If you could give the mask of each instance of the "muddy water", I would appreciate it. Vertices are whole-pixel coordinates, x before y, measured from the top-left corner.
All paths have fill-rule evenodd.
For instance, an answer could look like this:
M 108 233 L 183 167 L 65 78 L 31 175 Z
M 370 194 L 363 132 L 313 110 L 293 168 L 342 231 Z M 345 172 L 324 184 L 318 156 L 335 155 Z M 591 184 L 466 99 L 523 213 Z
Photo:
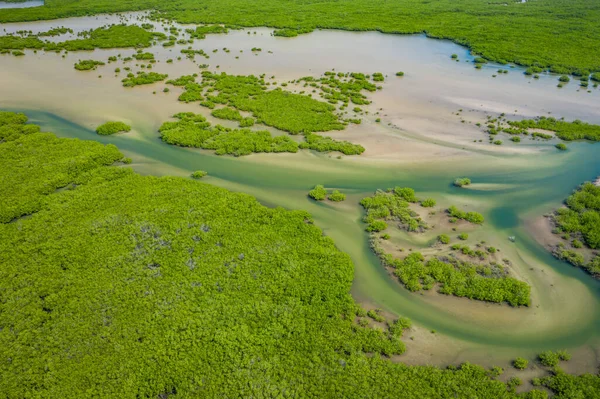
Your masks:
M 525 231 L 526 222 L 557 206 L 577 184 L 600 174 L 599 145 L 573 142 L 566 153 L 557 153 L 552 141 L 513 143 L 493 147 L 475 123 L 502 112 L 510 117 L 554 115 L 600 123 L 597 89 L 579 90 L 574 81 L 562 89 L 556 89 L 556 76 L 542 76 L 538 81 L 524 77 L 523 69 L 489 64 L 481 70 L 474 69 L 468 51 L 451 43 L 422 37 L 328 31 L 319 31 L 291 39 L 272 37 L 270 28 L 233 31 L 226 35 L 212 35 L 191 45 L 210 54 L 209 61 L 197 56 L 197 63 L 185 59 L 167 65 L 166 59 L 176 59 L 183 46 L 150 48 L 159 61 L 151 70 L 175 77 L 200 71 L 197 64 L 210 64 L 210 69 L 239 74 L 266 74 L 281 82 L 308 75 L 317 76 L 330 69 L 338 71 L 381 72 L 388 76 L 382 90 L 370 96 L 373 102 L 362 124 L 329 135 L 361 143 L 368 149 L 362 157 L 342 157 L 304 152 L 296 154 L 260 154 L 242 158 L 218 157 L 204 151 L 165 146 L 158 138 L 157 126 L 175 112 L 188 111 L 209 113 L 199 105 L 177 103 L 178 88 L 162 94 L 163 84 L 124 89 L 113 68 L 126 66 L 119 61 L 90 72 L 77 72 L 71 66 L 79 59 L 107 60 L 110 55 L 131 55 L 133 50 L 106 50 L 62 55 L 27 52 L 26 57 L 0 57 L 0 108 L 25 111 L 35 122 L 60 135 L 114 143 L 133 159 L 136 170 L 145 174 L 186 176 L 197 168 L 210 172 L 207 182 L 251 194 L 267 205 L 306 209 L 314 215 L 316 223 L 355 261 L 356 273 L 353 295 L 360 301 L 412 319 L 418 326 L 410 362 L 442 362 L 467 360 L 500 364 L 517 355 L 530 355 L 548 348 L 572 348 L 582 353 L 582 370 L 593 366 L 600 339 L 600 285 L 580 271 L 554 259 Z M 360 219 L 359 199 L 379 189 L 398 185 L 414 187 L 420 196 L 437 198 L 439 207 L 452 204 L 484 213 L 488 222 L 470 233 L 474 240 L 485 240 L 513 261 L 514 273 L 532 286 L 532 307 L 523 310 L 427 293 L 422 295 L 409 293 L 391 278 L 370 252 Z M 72 27 L 77 32 L 120 20 L 105 16 L 1 26 L 9 32 L 23 29 L 41 31 L 58 26 Z M 317 183 L 349 193 L 346 203 L 336 205 L 316 204 L 306 199 L 306 192 Z M 130 134 L 101 138 L 93 133 L 93 127 L 110 119 L 128 121 L 134 128 Z M 471 189 L 457 189 L 450 185 L 456 176 L 469 176 L 475 183 Z M 499 68 L 508 69 L 509 73 L 492 77 Z M 374 113 L 381 109 L 381 123 L 376 123 Z M 251 54 L 251 47 L 263 48 L 258 55 Z M 142 14 L 130 14 L 127 18 L 135 21 Z M 395 78 L 396 71 L 405 71 L 405 77 Z M 449 59 L 456 52 L 461 62 Z M 426 335 L 435 330 L 435 340 Z M 507 236 L 517 236 L 515 244 Z

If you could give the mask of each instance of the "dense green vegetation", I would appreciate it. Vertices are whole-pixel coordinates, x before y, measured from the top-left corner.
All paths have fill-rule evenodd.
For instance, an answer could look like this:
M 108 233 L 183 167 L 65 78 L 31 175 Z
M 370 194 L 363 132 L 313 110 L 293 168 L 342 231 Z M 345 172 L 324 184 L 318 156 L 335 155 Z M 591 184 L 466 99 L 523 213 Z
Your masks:
M 196 179 L 200 179 L 204 177 L 208 174 L 206 171 L 199 170 L 194 172 L 191 175 L 192 178 Z
M 173 116 L 178 120 L 163 123 L 159 130 L 163 141 L 167 143 L 187 147 L 193 147 L 214 150 L 217 155 L 229 154 L 236 156 L 240 156 L 263 152 L 298 152 L 298 144 L 287 136 L 278 136 L 274 137 L 267 131 L 254 131 L 247 129 L 230 129 L 219 125 L 212 127 L 204 116 L 191 113 L 180 113 Z
M 361 154 L 366 150 L 363 146 L 345 141 L 336 140 L 328 136 L 324 136 L 313 133 L 305 133 L 305 142 L 300 143 L 299 147 L 302 149 L 309 149 L 324 152 L 337 151 L 347 155 L 357 155 Z
M 204 39 L 207 34 L 220 34 L 228 32 L 228 28 L 223 26 L 217 25 L 210 25 L 208 26 L 199 26 L 194 29 L 186 29 L 186 31 L 190 36 L 191 38 L 198 39 Z
M 225 108 L 220 108 L 216 109 L 211 112 L 211 115 L 217 118 L 224 119 L 228 120 L 241 121 L 243 118 L 239 111 L 228 107 L 223 107 Z
M 566 207 L 558 209 L 553 216 L 555 227 L 554 233 L 561 234 L 567 233 L 569 238 L 576 237 L 572 244 L 574 248 L 580 248 L 582 245 L 582 240 L 590 249 L 600 249 L 600 187 L 588 182 L 577 189 L 565 202 Z M 563 245 L 559 245 L 554 251 L 555 256 L 565 260 L 578 267 L 582 267 L 597 278 L 600 278 L 600 257 L 595 257 L 586 262 L 583 255 L 573 250 L 565 249 Z
M 127 2 L 104 0 L 54 0 L 43 7 L 0 11 L 0 22 L 50 19 L 99 13 L 149 9 L 162 11 L 156 16 L 171 18 L 183 23 L 221 23 L 243 26 L 268 26 L 284 29 L 289 36 L 316 28 L 331 28 L 353 30 L 377 30 L 388 33 L 425 33 L 431 37 L 449 39 L 472 48 L 473 52 L 487 59 L 502 63 L 513 62 L 528 66 L 533 65 L 546 69 L 550 67 L 558 73 L 569 73 L 577 70 L 600 71 L 600 62 L 595 52 L 600 42 L 600 7 L 596 2 L 556 0 L 517 2 L 483 2 L 476 0 L 465 0 L 458 5 L 450 0 L 443 0 L 432 3 L 410 0 L 395 2 L 356 0 L 341 2 L 329 0 L 316 3 L 293 0 L 267 0 L 259 3 L 248 0 L 227 0 L 216 3 L 193 0 L 183 0 L 175 3 L 156 0 L 132 0 Z
M 236 76 L 223 73 L 219 74 L 203 71 L 202 76 L 202 82 L 210 91 L 205 96 L 206 102 L 216 104 L 225 104 L 243 111 L 251 112 L 258 122 L 295 134 L 302 133 L 335 130 L 342 130 L 344 126 L 333 112 L 335 107 L 303 95 L 295 94 L 278 89 L 267 91 L 263 78 L 258 78 L 252 75 L 248 76 Z
M 113 25 L 106 27 L 101 27 L 84 33 L 80 39 L 69 40 L 62 42 L 57 42 L 43 41 L 34 36 L 21 37 L 12 35 L 0 36 L 0 49 L 44 49 L 48 51 L 56 51 L 61 50 L 74 51 L 114 48 L 141 47 L 147 47 L 151 46 L 155 39 L 165 39 L 164 34 L 155 32 L 150 32 L 140 27 L 133 25 Z
M 8 222 L 12 219 L 38 211 L 45 206 L 48 195 L 65 186 L 84 183 L 92 171 L 104 165 L 109 165 L 124 157 L 113 145 L 105 146 L 90 141 L 80 142 L 76 140 L 60 139 L 52 134 L 39 133 L 39 127 L 32 125 L 26 125 L 27 119 L 26 115 L 0 112 L 0 161 L 3 172 L 0 178 L 0 222 Z
M 352 262 L 312 222 L 307 212 L 265 208 L 251 197 L 186 179 L 142 177 L 125 168 L 110 165 L 123 157 L 114 146 L 72 139 L 59 139 L 26 122 L 24 114 L 0 113 L 0 191 L 11 195 L 0 200 L 22 208 L 2 223 L 24 214 L 33 215 L 0 226 L 0 358 L 10 360 L 0 362 L 0 391 L 7 397 L 152 397 L 279 396 L 283 392 L 292 397 L 364 397 L 364 386 L 371 398 L 443 397 L 516 398 L 513 391 L 484 368 L 468 364 L 444 369 L 391 363 L 386 357 L 405 351 L 399 338 L 410 325 L 409 319 L 385 320 L 377 310 L 367 312 L 356 305 L 349 294 L 353 278 Z M 596 375 L 570 376 L 557 369 L 538 383 L 566 397 L 594 398 L 600 379 Z M 543 391 L 532 391 L 522 398 L 545 398 Z M 384 327 L 372 326 L 366 317 L 385 322 Z M 397 190 L 403 198 L 411 198 L 411 190 Z M 40 206 L 24 209 L 36 201 Z
M 367 212 L 363 220 L 367 225 L 366 230 L 371 232 L 371 247 L 378 256 L 384 266 L 391 268 L 402 283 L 411 291 L 429 290 L 439 285 L 439 293 L 493 302 L 506 302 L 513 306 L 528 306 L 530 302 L 530 287 L 525 283 L 508 276 L 507 270 L 502 266 L 495 263 L 485 264 L 473 264 L 450 257 L 433 257 L 427 260 L 418 252 L 412 253 L 403 259 L 396 259 L 383 248 L 376 233 L 387 229 L 390 222 L 412 232 L 423 231 L 427 226 L 410 207 L 410 204 L 419 202 L 413 189 L 397 187 L 386 191 L 377 191 L 375 195 L 361 200 L 361 204 Z M 450 242 L 450 236 L 443 234 L 438 237 L 439 242 L 446 244 Z
M 124 122 L 116 121 L 109 121 L 97 127 L 96 132 L 101 135 L 110 135 L 121 132 L 129 132 L 132 128 Z
M 295 37 L 301 34 L 311 33 L 314 29 L 313 28 L 293 29 L 287 28 L 283 28 L 285 29 L 276 29 L 273 33 L 274 36 L 285 37 Z
M 517 357 L 513 362 L 513 366 L 517 369 L 522 370 L 526 369 L 529 363 L 529 361 L 528 360 L 521 357 Z
M 297 82 L 304 82 L 304 87 L 309 87 L 321 90 L 320 96 L 332 104 L 337 104 L 340 102 L 347 106 L 351 102 L 357 105 L 370 104 L 371 102 L 362 91 L 373 92 L 377 90 L 377 86 L 368 80 L 366 75 L 362 73 L 348 73 L 327 71 L 321 78 L 314 78 L 310 76 L 299 78 Z M 361 109 L 356 107 L 355 109 L 358 113 Z
M 169 76 L 166 74 L 161 74 L 154 72 L 139 72 L 135 75 L 130 72 L 127 77 L 122 80 L 123 86 L 126 87 L 131 87 L 156 83 L 156 82 L 165 80 Z
M 477 224 L 481 224 L 484 222 L 484 218 L 481 214 L 472 211 L 468 212 L 463 211 L 454 206 L 452 206 L 447 209 L 448 214 L 452 217 L 459 219 L 465 220 L 471 223 Z
M 341 193 L 339 190 L 333 190 L 333 191 L 328 197 L 329 200 L 335 202 L 340 202 L 345 200 L 346 198 L 346 194 Z
M 105 63 L 101 61 L 91 60 L 80 60 L 76 63 L 74 64 L 74 68 L 77 70 L 83 71 L 88 70 L 95 70 L 98 66 L 105 65 Z
M 464 177 L 463 178 L 459 178 L 455 179 L 454 183 L 454 186 L 461 187 L 466 186 L 471 184 L 471 182 L 470 178 Z
M 318 185 L 313 188 L 313 189 L 309 191 L 308 196 L 314 199 L 314 200 L 321 201 L 325 199 L 327 195 L 327 190 L 322 185 Z
M 550 117 L 540 117 L 536 119 L 530 119 L 518 121 L 507 121 L 511 126 L 523 129 L 540 129 L 555 132 L 556 136 L 567 141 L 583 139 L 594 141 L 600 141 L 600 125 L 595 125 L 576 120 L 572 122 L 568 122 Z

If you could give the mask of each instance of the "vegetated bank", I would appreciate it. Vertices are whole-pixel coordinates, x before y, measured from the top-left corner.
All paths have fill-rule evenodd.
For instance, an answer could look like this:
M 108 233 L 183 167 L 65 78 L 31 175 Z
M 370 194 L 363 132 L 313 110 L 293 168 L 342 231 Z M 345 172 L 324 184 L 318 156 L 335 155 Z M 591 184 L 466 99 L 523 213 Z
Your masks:
M 155 40 L 166 40 L 167 38 L 165 34 L 158 32 L 151 32 L 135 25 L 126 25 L 122 24 L 102 27 L 88 31 L 82 32 L 78 35 L 82 38 L 58 42 L 53 42 L 39 39 L 36 35 L 21 36 L 15 35 L 10 35 L 0 36 L 0 50 L 7 50 L 14 49 L 19 50 L 28 49 L 52 51 L 76 51 L 115 48 L 140 47 L 148 47 L 152 45 Z
M 172 144 L 205 148 L 204 140 L 215 135 L 217 128 L 226 133 L 233 132 L 240 135 L 247 143 L 268 140 L 268 145 L 275 144 L 272 151 L 256 150 L 248 150 L 245 155 L 251 152 L 297 152 L 298 148 L 314 150 L 320 152 L 338 151 L 346 155 L 359 155 L 366 150 L 360 145 L 313 133 L 344 129 L 347 123 L 334 113 L 335 106 L 302 94 L 295 94 L 279 88 L 268 90 L 264 77 L 236 75 L 220 74 L 204 71 L 201 75 L 202 81 L 198 83 L 195 75 L 187 75 L 174 79 L 168 80 L 167 84 L 185 88 L 178 99 L 183 102 L 197 102 L 212 110 L 212 116 L 223 119 L 238 121 L 241 127 L 252 126 L 258 123 L 274 127 L 294 135 L 303 133 L 305 141 L 299 144 L 285 136 L 270 137 L 268 131 L 260 131 L 260 138 L 249 129 L 226 129 L 218 126 L 208 129 L 210 123 L 205 120 L 181 121 L 178 126 L 176 139 L 170 139 L 163 132 L 163 140 Z M 349 91 L 364 104 L 368 102 L 361 93 L 362 85 Z M 244 117 L 239 111 L 251 113 L 252 117 Z M 351 99 L 347 95 L 342 102 L 347 103 Z M 217 109 L 217 104 L 226 105 Z M 172 124 L 167 123 L 166 127 L 171 128 Z M 338 99 L 332 101 L 337 104 Z
M 600 188 L 589 181 L 582 185 L 570 196 L 565 200 L 565 207 L 557 209 L 550 217 L 553 225 L 553 233 L 561 237 L 562 242 L 552 248 L 552 253 L 557 257 L 585 270 L 596 278 L 600 279 Z
M 410 206 L 421 202 L 416 196 L 413 189 L 397 187 L 386 191 L 377 191 L 373 196 L 362 199 L 361 204 L 367 212 L 363 220 L 367 225 L 366 230 L 371 233 L 370 238 L 371 247 L 385 267 L 389 267 L 395 276 L 411 291 L 428 290 L 438 286 L 439 293 L 498 303 L 506 302 L 513 306 L 528 306 L 530 302 L 530 285 L 509 276 L 508 269 L 496 262 L 477 264 L 471 261 L 461 259 L 453 253 L 442 256 L 433 256 L 426 259 L 420 252 L 413 252 L 402 259 L 398 259 L 388 252 L 384 243 L 391 238 L 389 233 L 382 233 L 388 229 L 388 223 L 410 232 L 418 232 L 428 229 L 427 225 Z M 483 216 L 475 212 L 463 212 L 452 206 L 446 212 L 452 218 L 451 222 L 456 223 L 457 219 L 463 219 L 476 224 L 483 224 Z M 478 253 L 465 246 L 451 248 L 476 259 L 486 260 L 485 252 Z M 443 234 L 438 237 L 438 241 L 445 245 L 451 241 L 447 235 Z M 424 200 L 424 204 L 427 208 L 431 200 Z M 495 248 L 489 247 L 487 252 L 496 252 Z
M 394 363 L 385 358 L 405 351 L 399 336 L 411 325 L 406 319 L 386 320 L 377 312 L 366 312 L 355 304 L 349 293 L 353 277 L 353 263 L 312 222 L 307 212 L 265 208 L 250 196 L 182 178 L 140 176 L 116 163 L 123 157 L 115 146 L 73 139 L 59 139 L 25 123 L 28 119 L 22 114 L 0 113 L 0 165 L 5 172 L 0 180 L 0 191 L 15 190 L 11 201 L 19 206 L 0 225 L 0 358 L 10 360 L 0 362 L 0 390 L 8 397 L 185 397 L 250 396 L 363 397 L 367 386 L 371 397 L 450 397 L 515 398 L 514 387 L 494 379 L 494 374 L 469 363 L 444 369 Z M 557 392 L 574 395 L 587 393 L 600 379 L 594 375 L 572 376 L 557 370 L 542 383 Z M 547 393 L 535 390 L 519 397 L 545 399 Z
M 446 0 L 429 3 L 412 0 L 397 2 L 355 0 L 340 2 L 329 0 L 316 3 L 304 3 L 291 0 L 268 0 L 258 3 L 248 0 L 227 0 L 216 3 L 188 0 L 173 3 L 156 0 L 135 0 L 124 2 L 105 0 L 82 0 L 75 2 L 68 0 L 55 0 L 42 7 L 24 10 L 0 10 L 0 22 L 30 21 L 126 11 L 159 10 L 158 18 L 170 18 L 182 23 L 203 23 L 226 24 L 251 27 L 264 26 L 289 29 L 280 31 L 282 36 L 292 36 L 318 28 L 325 28 L 407 34 L 424 33 L 431 37 L 448 39 L 471 48 L 476 53 L 486 59 L 503 63 L 510 62 L 528 66 L 551 67 L 560 73 L 580 70 L 599 71 L 600 65 L 596 52 L 600 42 L 600 5 L 586 0 L 565 1 L 567 0 L 488 2 L 463 0 L 458 8 L 454 1 Z

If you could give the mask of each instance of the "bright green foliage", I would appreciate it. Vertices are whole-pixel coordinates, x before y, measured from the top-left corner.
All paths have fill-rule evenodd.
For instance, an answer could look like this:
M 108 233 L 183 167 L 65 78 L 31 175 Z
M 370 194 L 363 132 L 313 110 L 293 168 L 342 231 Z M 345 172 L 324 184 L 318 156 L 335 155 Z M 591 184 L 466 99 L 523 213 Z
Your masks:
M 328 136 L 324 136 L 313 133 L 305 133 L 305 142 L 300 143 L 299 146 L 302 149 L 310 149 L 321 152 L 337 151 L 347 155 L 361 155 L 366 150 L 363 146 L 345 141 L 338 141 Z
M 363 198 L 360 203 L 366 211 L 366 215 L 363 219 L 364 222 L 370 224 L 366 231 L 381 231 L 379 230 L 368 230 L 375 222 L 392 221 L 403 226 L 407 231 L 421 231 L 428 227 L 417 214 L 409 208 L 409 202 L 418 202 L 414 196 L 414 189 L 397 187 L 393 190 L 389 190 L 386 192 L 378 190 L 374 196 Z
M 241 127 L 250 127 L 254 126 L 255 122 L 255 119 L 251 117 L 245 117 L 240 120 L 239 125 Z
M 509 389 L 514 391 L 518 386 L 522 385 L 522 381 L 519 377 L 513 376 L 507 381 L 507 385 Z
M 104 165 L 109 165 L 124 157 L 113 145 L 104 146 L 97 142 L 68 139 L 60 139 L 50 133 L 39 133 L 39 126 L 23 124 L 28 120 L 24 115 L 2 112 L 0 116 L 0 165 L 3 172 L 0 179 L 0 224 L 21 216 L 30 214 L 42 208 L 46 204 L 47 196 L 58 189 L 75 183 L 82 184 L 90 172 Z
M 449 236 L 445 234 L 442 234 L 438 236 L 438 241 L 443 244 L 449 244 L 450 240 L 450 238 Z
M 377 86 L 368 80 L 364 74 L 360 73 L 336 73 L 329 71 L 319 78 L 314 78 L 309 76 L 298 79 L 298 82 L 305 82 L 305 86 L 309 86 L 321 90 L 320 96 L 332 104 L 342 103 L 346 106 L 350 101 L 354 104 L 361 105 L 370 104 L 371 102 L 362 91 L 373 92 L 377 91 Z M 359 112 L 362 110 L 358 107 L 354 107 L 354 112 Z
M 165 122 L 160 128 L 161 137 L 164 142 L 185 147 L 192 147 L 215 150 L 215 154 L 220 155 L 228 154 L 236 156 L 248 155 L 252 153 L 267 152 L 298 152 L 298 144 L 287 136 L 278 136 L 274 137 L 267 131 L 252 131 L 248 129 L 230 129 L 219 125 L 212 127 L 203 116 L 190 113 L 181 113 L 173 116 L 179 120 L 172 122 Z
M 566 373 L 558 367 L 552 371 L 552 375 L 539 379 L 540 384 L 546 387 L 556 394 L 552 398 L 557 399 L 584 398 L 589 399 L 600 399 L 600 375 L 585 374 L 578 376 L 574 376 Z
M 360 309 L 349 294 L 353 279 L 352 262 L 312 222 L 307 212 L 265 208 L 252 197 L 182 178 L 141 177 L 127 168 L 105 166 L 122 156 L 114 146 L 72 139 L 61 139 L 25 127 L 26 118 L 21 114 L 0 113 L 1 193 L 11 192 L 10 204 L 20 206 L 40 195 L 34 187 L 73 173 L 75 185 L 64 191 L 50 190 L 37 214 L 0 226 L 0 360 L 0 383 L 4 397 L 149 397 L 212 397 L 217 396 L 276 397 L 284 390 L 293 397 L 364 397 L 364 391 L 356 386 L 369 386 L 369 397 L 403 399 L 444 397 L 515 398 L 503 382 L 491 380 L 486 369 L 466 363 L 453 370 L 393 363 L 384 358 L 405 351 L 399 338 L 411 322 L 401 318 L 391 324 L 388 331 L 359 326 L 354 320 Z M 565 384 L 550 376 L 543 383 L 564 395 L 578 393 L 580 397 L 593 398 L 598 386 L 596 376 L 585 375 Z
M 95 70 L 98 66 L 105 65 L 105 63 L 101 61 L 91 60 L 79 60 L 78 62 L 74 64 L 74 68 L 77 70 L 83 71 L 88 70 Z
M 127 78 L 123 79 L 122 82 L 124 87 L 135 87 L 133 86 L 152 84 L 156 82 L 165 80 L 169 76 L 166 74 L 161 74 L 153 72 L 138 72 L 137 75 L 130 74 Z
M 220 108 L 216 109 L 211 112 L 211 115 L 217 118 L 229 120 L 241 121 L 243 118 L 239 111 L 228 107 L 223 107 L 225 108 Z
M 566 83 L 570 81 L 570 78 L 566 75 L 562 75 L 558 80 L 561 82 Z
M 466 186 L 471 184 L 471 182 L 470 178 L 464 177 L 463 178 L 459 178 L 455 179 L 454 183 L 454 186 L 461 187 Z
M 258 122 L 295 134 L 309 132 L 336 130 L 342 130 L 344 126 L 333 112 L 336 108 L 331 105 L 313 99 L 305 95 L 295 94 L 278 89 L 267 91 L 264 80 L 253 76 L 242 76 L 228 75 L 224 73 L 214 74 L 204 70 L 202 74 L 203 81 L 201 85 L 193 83 L 186 85 L 186 90 L 179 99 L 183 101 L 206 100 L 201 104 L 214 109 L 214 104 L 224 104 L 242 111 L 251 112 Z M 193 93 L 191 97 L 184 95 L 189 92 Z
M 374 73 L 373 73 L 371 77 L 372 77 L 373 81 L 381 82 L 385 80 L 384 75 L 382 73 L 378 72 Z
M 275 36 L 284 37 L 295 37 L 301 34 L 311 33 L 314 29 L 310 28 L 305 28 L 301 29 L 278 29 L 273 32 L 274 37 Z
M 450 216 L 456 218 L 465 220 L 471 223 L 478 224 L 482 224 L 484 221 L 484 217 L 480 214 L 476 212 L 465 212 L 460 210 L 454 206 L 451 206 L 447 211 Z
M 37 36 L 41 37 L 50 36 L 55 37 L 53 36 L 58 36 L 69 33 L 73 33 L 73 29 L 64 27 L 60 27 L 58 28 L 53 28 L 49 30 L 44 32 L 40 32 Z
M 198 39 L 205 39 L 207 34 L 217 34 L 228 33 L 228 28 L 223 26 L 217 25 L 210 25 L 208 26 L 199 26 L 194 29 L 186 29 L 186 32 L 189 33 L 191 38 Z
M 186 85 L 195 83 L 195 80 L 197 75 L 185 75 L 175 79 L 171 79 L 166 81 L 167 84 L 170 84 L 176 86 L 188 86 Z
M 572 250 L 564 250 L 560 246 L 553 251 L 553 255 L 560 259 L 570 263 L 577 267 L 581 267 L 587 269 L 585 260 L 584 256 L 580 253 L 576 252 Z
M 161 11 L 160 17 L 175 19 L 182 23 L 221 23 L 244 26 L 268 26 L 280 28 L 273 34 L 280 36 L 291 36 L 312 31 L 315 27 L 344 29 L 360 31 L 375 30 L 387 33 L 426 33 L 429 37 L 449 39 L 469 47 L 476 53 L 489 60 L 502 63 L 513 62 L 528 66 L 533 65 L 560 73 L 569 73 L 585 69 L 598 72 L 600 66 L 595 51 L 599 47 L 600 29 L 597 23 L 600 18 L 600 8 L 596 3 L 585 0 L 566 1 L 560 0 L 496 3 L 467 0 L 457 10 L 455 1 L 445 0 L 430 3 L 412 0 L 373 3 L 365 0 L 335 1 L 330 0 L 317 3 L 288 0 L 268 0 L 258 3 L 248 0 L 227 0 L 215 3 L 200 2 L 193 0 L 170 2 L 151 0 L 112 1 L 107 0 L 54 0 L 43 7 L 0 11 L 0 22 L 48 19 L 112 12 L 151 9 Z M 206 29 L 224 29 L 216 27 L 202 27 Z
M 110 135 L 121 132 L 129 132 L 131 129 L 131 127 L 123 122 L 114 121 L 112 122 L 107 122 L 97 127 L 96 132 L 101 135 Z
M 200 179 L 204 177 L 208 174 L 206 171 L 199 170 L 194 172 L 191 175 L 192 178 L 196 179 Z
M 581 234 L 585 240 L 585 242 L 591 249 L 600 249 L 600 187 L 588 182 L 584 184 L 569 197 L 566 201 L 567 207 L 558 209 L 554 216 L 558 228 L 563 232 Z
M 561 361 L 567 361 L 571 359 L 572 355 L 565 350 L 558 350 L 557 353 Z
M 378 309 L 373 309 L 375 310 L 370 310 L 367 312 L 367 316 L 377 322 L 383 322 L 386 320 L 385 319 L 380 313 L 382 312 Z
M 54 43 L 49 41 L 43 41 L 36 37 L 30 36 L 29 37 L 7 36 L 0 36 L 0 49 L 44 49 L 50 51 L 65 50 L 69 51 L 92 50 L 99 48 L 104 48 L 149 47 L 155 38 L 164 39 L 163 33 L 149 32 L 140 27 L 132 25 L 114 25 L 107 27 L 101 27 L 84 33 L 83 38 Z
M 502 270 L 493 270 L 491 266 L 485 267 L 464 262 L 451 258 L 445 260 L 434 258 L 426 261 L 420 253 L 412 253 L 403 260 L 393 258 L 389 255 L 383 254 L 379 257 L 385 265 L 395 269 L 394 273 L 409 291 L 419 291 L 423 289 L 431 289 L 436 282 L 440 284 L 438 292 L 448 295 L 499 303 L 506 302 L 513 306 L 530 306 L 530 288 L 526 283 L 507 276 Z
M 512 126 L 524 129 L 540 129 L 555 132 L 557 137 L 567 141 L 584 139 L 592 141 L 600 141 L 600 125 L 595 125 L 576 120 L 572 122 L 568 122 L 550 117 L 538 117 L 540 118 L 517 121 L 509 121 L 508 123 Z
M 374 220 L 370 222 L 369 223 L 365 230 L 369 232 L 379 232 L 385 230 L 388 226 L 386 222 L 382 220 Z
M 526 369 L 529 363 L 528 360 L 521 357 L 517 357 L 513 362 L 513 366 L 517 369 L 522 370 Z
M 404 72 L 400 71 L 398 72 L 396 72 L 396 76 L 400 77 L 404 76 Z
M 346 194 L 341 193 L 339 190 L 334 190 L 328 197 L 329 200 L 335 202 L 340 202 L 345 200 L 346 198 Z
M 309 191 L 308 195 L 315 200 L 320 201 L 324 200 L 326 198 L 327 194 L 327 190 L 321 185 L 316 185 L 313 189 Z
M 467 233 L 462 233 L 457 237 L 461 240 L 467 240 L 469 236 Z
M 422 201 L 421 202 L 421 206 L 424 207 L 428 208 L 433 207 L 436 205 L 436 200 L 431 198 L 427 199 L 426 199 Z
M 507 302 L 513 306 L 528 306 L 530 302 L 530 287 L 525 283 L 507 276 L 506 270 L 498 264 L 484 265 L 477 265 L 464 262 L 452 258 L 446 259 L 433 258 L 426 261 L 420 253 L 413 253 L 403 260 L 394 258 L 380 247 L 374 235 L 371 235 L 371 247 L 384 265 L 395 269 L 394 273 L 409 291 L 419 291 L 423 289 L 431 289 L 436 284 L 440 284 L 439 293 L 493 302 Z M 378 190 L 374 196 L 363 198 L 360 203 L 368 211 L 363 220 L 367 224 L 366 232 L 379 232 L 387 228 L 387 222 L 391 221 L 409 231 L 419 231 L 427 228 L 426 224 L 409 207 L 410 202 L 418 202 L 413 189 L 397 187 L 386 191 Z M 438 240 L 443 243 L 449 243 L 450 239 L 447 235 L 439 235 Z M 482 251 L 479 257 L 485 257 Z
M 551 351 L 546 351 L 539 354 L 538 358 L 541 364 L 547 367 L 554 367 L 558 365 L 560 360 L 560 357 L 558 353 Z
M 138 52 L 133 55 L 133 59 L 134 58 L 137 60 L 154 60 L 155 58 L 153 53 L 145 52 Z

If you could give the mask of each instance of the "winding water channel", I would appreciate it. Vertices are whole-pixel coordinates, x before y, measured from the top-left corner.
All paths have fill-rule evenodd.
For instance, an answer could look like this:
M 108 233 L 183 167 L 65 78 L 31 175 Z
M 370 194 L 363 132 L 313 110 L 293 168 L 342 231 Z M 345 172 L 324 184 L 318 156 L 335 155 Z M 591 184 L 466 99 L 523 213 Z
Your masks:
M 125 89 L 111 71 L 121 63 L 108 64 L 93 72 L 77 72 L 71 67 L 79 58 L 105 60 L 112 55 L 129 55 L 133 50 L 103 50 L 65 55 L 27 51 L 26 57 L 0 56 L 0 109 L 25 112 L 33 122 L 61 136 L 113 143 L 134 160 L 133 167 L 142 174 L 187 176 L 198 168 L 210 172 L 206 182 L 256 196 L 264 205 L 309 210 L 316 222 L 355 263 L 354 297 L 358 300 L 410 318 L 425 332 L 414 338 L 415 362 L 477 361 L 487 363 L 554 348 L 569 348 L 593 358 L 600 349 L 600 284 L 581 271 L 554 259 L 535 238 L 530 224 L 559 205 L 577 185 L 600 175 L 599 144 L 571 143 L 565 154 L 554 149 L 556 141 L 512 143 L 504 136 L 505 146 L 492 146 L 475 123 L 502 112 L 512 117 L 551 115 L 600 123 L 599 90 L 581 91 L 574 82 L 558 90 L 556 76 L 542 75 L 538 81 L 524 76 L 522 68 L 489 64 L 477 71 L 467 50 L 450 42 L 418 36 L 387 35 L 371 32 L 320 31 L 290 39 L 272 37 L 270 28 L 231 31 L 228 35 L 210 35 L 192 45 L 210 53 L 209 68 L 236 74 L 266 74 L 281 82 L 308 75 L 317 76 L 328 70 L 384 73 L 388 76 L 382 90 L 370 96 L 373 101 L 361 125 L 328 135 L 362 144 L 367 150 L 361 157 L 338 157 L 308 152 L 293 154 L 260 154 L 239 158 L 216 156 L 207 151 L 178 148 L 161 142 L 156 128 L 176 112 L 191 111 L 208 115 L 209 111 L 195 104 L 177 103 L 177 89 L 162 94 L 163 84 Z M 495 244 L 513 261 L 514 273 L 532 286 L 532 307 L 517 309 L 429 293 L 422 295 L 408 292 L 384 270 L 370 250 L 358 201 L 377 189 L 401 185 L 414 188 L 421 197 L 434 197 L 441 206 L 453 204 L 484 213 L 486 224 L 470 234 Z M 73 27 L 75 32 L 119 21 L 115 16 L 102 16 L 1 26 L 9 33 L 23 29 L 40 31 L 59 26 Z M 175 77 L 200 71 L 197 65 L 185 59 L 167 65 L 166 59 L 178 57 L 182 45 L 166 49 L 160 46 L 148 50 L 158 57 L 153 70 Z M 305 195 L 316 183 L 348 192 L 348 199 L 342 205 L 316 204 Z M 92 129 L 106 120 L 130 121 L 134 131 L 124 135 L 100 137 Z M 459 189 L 450 184 L 457 176 L 469 176 L 475 184 L 472 189 Z M 136 23 L 139 14 L 127 14 L 124 18 Z M 373 113 L 380 109 L 382 122 L 377 124 Z M 499 69 L 508 69 L 510 73 L 491 77 Z M 262 47 L 260 55 L 251 54 L 251 47 Z M 421 355 L 426 348 L 437 360 Z M 458 54 L 459 63 L 449 59 L 452 53 Z M 229 47 L 231 53 L 210 51 Z M 406 72 L 403 78 L 393 76 L 399 70 Z M 409 357 L 412 343 L 407 341 Z M 507 239 L 516 236 L 514 244 Z

